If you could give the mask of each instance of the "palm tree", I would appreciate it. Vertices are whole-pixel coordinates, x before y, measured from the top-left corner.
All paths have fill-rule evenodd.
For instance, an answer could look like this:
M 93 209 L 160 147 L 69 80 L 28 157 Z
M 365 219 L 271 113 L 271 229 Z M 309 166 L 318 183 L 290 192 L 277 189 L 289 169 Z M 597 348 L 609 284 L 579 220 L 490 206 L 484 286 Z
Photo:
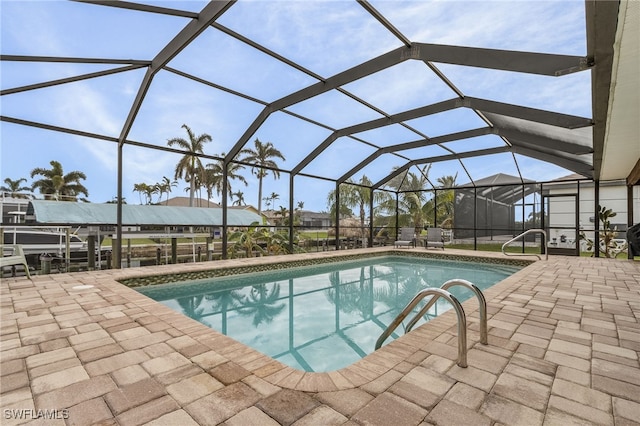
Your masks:
M 258 213 L 261 214 L 263 178 L 268 175 L 270 169 L 275 179 L 279 178 L 280 174 L 277 168 L 278 166 L 274 159 L 286 160 L 282 153 L 274 147 L 274 146 L 270 141 L 264 144 L 256 138 L 254 142 L 255 149 L 244 149 L 240 151 L 240 153 L 246 155 L 242 160 L 243 162 L 253 163 L 252 172 L 257 176 L 259 181 L 258 204 Z
M 429 183 L 428 176 L 431 166 L 429 163 L 420 169 L 418 174 L 410 172 L 398 176 L 389 182 L 389 186 L 400 192 L 398 208 L 400 226 L 411 224 L 415 227 L 417 234 L 421 231 L 424 225 L 425 219 L 428 217 L 427 212 L 427 195 L 426 188 Z M 395 209 L 395 200 L 388 199 L 381 204 L 386 211 L 393 212 Z
M 182 178 L 190 184 L 189 190 L 190 196 L 189 206 L 193 206 L 194 196 L 196 189 L 196 184 L 198 181 L 202 182 L 202 179 L 197 179 L 198 175 L 202 174 L 203 166 L 197 154 L 203 154 L 204 144 L 212 141 L 211 136 L 206 133 L 196 136 L 190 128 L 185 123 L 181 127 L 185 129 L 188 135 L 189 140 L 182 138 L 172 138 L 167 141 L 167 146 L 172 146 L 176 145 L 187 152 L 178 163 L 175 170 L 175 179 Z
M 142 195 L 145 195 L 145 204 L 151 204 L 152 199 L 152 195 L 158 192 L 157 184 L 153 185 L 149 185 L 145 183 L 135 183 L 134 186 L 133 191 L 139 193 L 140 199 L 140 204 L 142 204 Z
M 237 206 L 241 206 L 246 205 L 246 203 L 244 199 L 244 194 L 242 191 L 238 191 L 234 193 L 231 193 L 231 198 L 236 197 L 235 201 L 233 201 L 232 205 Z
M 73 171 L 65 174 L 62 166 L 60 162 L 53 160 L 50 161 L 51 169 L 40 168 L 36 168 L 31 171 L 31 179 L 39 174 L 42 178 L 32 183 L 32 190 L 38 189 L 41 194 L 50 195 L 56 200 L 66 200 L 77 201 L 78 194 L 82 194 L 88 197 L 88 191 L 81 181 L 86 179 L 86 175 L 82 172 L 78 171 Z
M 357 186 L 351 178 L 339 187 L 340 195 L 341 211 L 344 209 L 358 208 L 358 216 L 360 220 L 361 228 L 361 232 L 364 233 L 366 214 L 367 209 L 370 204 L 372 190 L 370 188 L 372 183 L 364 174 Z M 335 213 L 335 190 L 331 190 L 328 196 L 329 210 Z M 383 201 L 382 196 L 377 193 L 373 196 L 380 201 Z
M 162 195 L 166 193 L 167 195 L 167 200 L 168 202 L 169 195 L 172 189 L 176 187 L 178 183 L 177 182 L 176 180 L 171 181 L 169 177 L 163 176 L 162 181 L 156 184 L 156 186 L 158 190 L 159 195 L 158 202 L 160 203 L 162 199 Z
M 279 194 L 272 192 L 270 196 L 271 203 L 275 211 L 275 200 L 278 200 L 279 198 Z
M 455 193 L 453 189 L 456 185 L 457 173 L 453 176 L 444 176 L 436 179 L 440 188 L 446 188 L 447 190 L 438 192 L 437 199 L 437 218 L 441 226 L 450 228 L 453 223 L 454 208 L 455 200 Z
M 28 180 L 25 178 L 20 178 L 16 180 L 13 180 L 9 178 L 5 178 L 3 182 L 7 185 L 0 186 L 0 190 L 6 192 L 10 193 L 10 196 L 14 198 L 29 198 L 29 196 L 25 194 L 20 193 L 26 191 L 31 191 L 31 187 L 22 185 L 22 182 L 26 182 Z
M 280 210 L 275 212 L 275 215 L 279 215 L 281 216 L 280 225 L 283 226 L 287 224 L 287 221 L 285 220 L 288 214 L 288 210 L 286 207 L 282 206 L 280 206 Z
M 214 188 L 218 196 L 222 196 L 224 169 L 223 160 L 219 160 L 214 163 L 210 163 L 205 166 L 204 173 L 204 182 L 208 196 L 210 199 Z M 231 200 L 233 196 L 231 182 L 233 180 L 238 180 L 248 187 L 248 183 L 245 178 L 245 177 L 238 173 L 246 166 L 233 162 L 228 164 L 227 169 L 227 191 Z M 225 153 L 221 153 L 221 157 L 225 157 Z

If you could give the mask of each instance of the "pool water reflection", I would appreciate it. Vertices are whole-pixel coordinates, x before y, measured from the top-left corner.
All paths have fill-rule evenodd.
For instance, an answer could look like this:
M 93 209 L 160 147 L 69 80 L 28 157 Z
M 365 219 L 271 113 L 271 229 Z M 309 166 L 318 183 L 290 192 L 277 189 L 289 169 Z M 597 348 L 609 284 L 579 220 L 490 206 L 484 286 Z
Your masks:
M 470 281 L 482 289 L 487 288 L 517 271 L 521 267 L 394 256 L 385 256 L 362 260 L 283 270 L 137 288 L 142 293 L 289 366 L 306 371 L 325 372 L 342 368 L 373 352 L 377 338 L 418 291 L 428 287 L 439 287 L 449 279 L 458 278 Z M 440 299 L 430 311 L 426 320 L 451 308 L 447 301 Z M 454 287 L 451 291 L 461 302 L 474 295 L 464 287 Z M 396 339 L 402 331 L 400 327 L 391 337 Z

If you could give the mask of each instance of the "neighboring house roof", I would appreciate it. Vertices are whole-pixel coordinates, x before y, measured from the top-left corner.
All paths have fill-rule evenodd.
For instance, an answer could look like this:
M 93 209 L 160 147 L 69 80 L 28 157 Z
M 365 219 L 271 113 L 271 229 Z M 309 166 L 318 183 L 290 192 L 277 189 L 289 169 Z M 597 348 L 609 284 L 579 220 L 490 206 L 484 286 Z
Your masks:
M 29 205 L 27 211 L 27 221 L 44 224 L 96 225 L 117 223 L 117 204 L 104 204 L 32 200 Z M 122 208 L 122 225 L 164 225 L 201 226 L 222 226 L 222 208 L 186 207 L 147 205 L 136 205 L 124 204 Z M 247 226 L 254 222 L 262 222 L 260 216 L 248 210 L 227 209 L 227 223 L 231 226 Z
M 324 212 L 316 212 L 307 210 L 303 210 L 301 211 L 300 212 L 300 216 L 306 218 L 313 218 L 320 219 L 324 218 L 328 219 L 331 218 L 331 214 Z
M 189 203 L 190 201 L 189 197 L 174 197 L 167 200 L 164 200 L 158 203 L 158 205 L 169 206 L 176 206 L 189 207 Z M 206 199 L 199 198 L 195 198 L 193 202 L 193 207 L 214 208 L 219 208 L 220 206 L 219 204 Z

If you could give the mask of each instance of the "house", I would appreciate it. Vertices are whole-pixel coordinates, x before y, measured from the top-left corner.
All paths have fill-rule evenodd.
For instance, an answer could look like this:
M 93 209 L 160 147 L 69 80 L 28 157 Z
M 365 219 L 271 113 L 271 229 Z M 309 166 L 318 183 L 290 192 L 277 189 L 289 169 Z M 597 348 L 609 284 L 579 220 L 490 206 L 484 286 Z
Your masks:
M 573 240 L 581 232 L 592 241 L 595 237 L 595 226 L 599 216 L 596 214 L 595 185 L 592 180 L 579 180 L 584 178 L 576 174 L 571 174 L 544 185 L 543 200 L 545 211 L 545 226 L 549 231 L 549 238 L 553 244 L 554 237 L 558 245 L 560 240 Z M 629 201 L 627 195 L 628 187 L 625 180 L 599 181 L 599 205 L 612 210 L 617 215 L 611 219 L 610 226 L 618 231 L 617 239 L 625 239 L 627 230 Z M 634 213 L 633 223 L 640 223 L 640 186 L 632 186 L 632 209 Z

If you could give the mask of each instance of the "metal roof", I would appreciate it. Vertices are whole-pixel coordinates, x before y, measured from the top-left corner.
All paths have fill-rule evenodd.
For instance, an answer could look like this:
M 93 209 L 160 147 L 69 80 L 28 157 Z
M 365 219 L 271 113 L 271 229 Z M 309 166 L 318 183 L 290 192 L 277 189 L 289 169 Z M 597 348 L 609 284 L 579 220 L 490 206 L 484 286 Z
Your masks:
M 215 1 L 204 4 L 200 10 L 186 10 L 201 3 L 174 3 L 184 9 L 164 7 L 164 2 L 141 3 L 94 1 L 64 7 L 82 8 L 95 7 L 94 19 L 99 19 L 102 12 L 118 10 L 129 18 L 132 14 L 156 15 L 160 26 L 168 17 L 185 21 L 164 44 L 154 39 L 155 50 L 148 56 L 127 59 L 121 55 L 64 57 L 22 55 L 18 52 L 3 52 L 2 62 L 10 63 L 102 65 L 99 71 L 2 89 L 2 96 L 36 92 L 76 82 L 108 78 L 118 74 L 144 71 L 117 133 L 62 126 L 3 108 L 2 122 L 33 127 L 117 143 L 120 149 L 127 146 L 178 153 L 182 151 L 130 137 L 134 124 L 145 107 L 151 89 L 158 85 L 165 90 L 161 77 L 181 78 L 202 88 L 203 93 L 223 92 L 229 101 L 246 104 L 246 114 L 236 122 L 245 124 L 236 140 L 226 146 L 225 163 L 237 161 L 239 152 L 265 128 L 287 132 L 286 120 L 306 123 L 312 131 L 300 135 L 308 152 L 280 171 L 299 176 L 342 182 L 377 173 L 373 187 L 384 188 L 391 178 L 421 165 L 443 163 L 452 174 L 459 172 L 471 182 L 487 175 L 473 174 L 473 159 L 488 162 L 510 160 L 513 164 L 507 172 L 516 174 L 523 183 L 528 175 L 521 170 L 521 159 L 525 157 L 548 163 L 589 178 L 600 179 L 604 153 L 614 150 L 621 141 L 609 140 L 610 149 L 605 151 L 615 40 L 620 5 L 618 1 L 585 1 L 585 54 L 566 54 L 561 51 L 542 52 L 450 45 L 420 38 L 421 16 L 410 18 L 412 2 L 377 2 L 361 1 L 320 3 L 329 12 L 356 14 L 361 18 L 356 25 L 375 26 L 379 39 L 363 41 L 354 61 L 331 62 L 331 58 L 347 54 L 325 51 L 314 69 L 296 61 L 297 51 L 276 50 L 259 41 L 263 36 L 254 28 L 237 24 L 239 16 L 254 21 L 264 6 L 253 2 Z M 593 114 L 584 116 L 532 107 L 527 98 L 515 103 L 474 96 L 473 81 L 456 84 L 469 69 L 487 72 L 485 79 L 506 76 L 504 84 L 540 84 L 541 90 L 552 91 L 556 86 L 548 82 L 560 80 L 583 87 L 573 76 L 586 76 L 590 80 Z M 215 76 L 215 61 L 238 61 L 238 68 L 252 68 L 251 55 L 265 55 L 274 67 L 296 76 L 277 90 L 267 81 L 270 96 L 256 96 L 258 90 L 244 80 L 233 81 L 234 75 Z M 361 90 L 368 85 L 379 91 L 392 90 L 397 79 L 414 78 L 416 91 L 422 91 L 424 102 L 397 107 L 376 102 L 375 92 Z M 465 117 L 465 125 L 446 134 L 433 134 L 420 121 L 448 116 Z M 231 56 L 217 57 L 210 63 L 200 60 L 200 70 L 180 65 L 186 51 L 214 56 L 224 43 L 234 47 Z M 316 160 L 337 146 L 349 153 L 347 166 L 319 164 Z M 312 15 L 319 2 L 297 2 L 299 8 L 309 7 L 312 25 L 305 27 L 306 32 L 321 31 L 320 17 Z M 344 108 L 361 109 L 363 118 L 356 122 L 342 123 L 338 117 Z M 631 170 L 626 165 L 616 173 L 610 171 L 607 177 L 614 178 Z M 625 18 L 628 26 L 639 25 L 631 12 Z M 386 137 L 389 129 L 401 129 L 403 136 Z M 637 3 L 622 1 L 624 11 L 637 8 Z M 536 76 L 537 80 L 511 80 L 511 76 Z M 627 91 L 637 105 L 637 92 Z M 631 130 L 631 137 L 637 142 L 638 131 Z M 356 21 L 345 20 L 345 30 Z M 223 104 L 213 115 L 224 112 Z M 566 96 L 565 87 L 556 96 Z M 499 89 L 502 78 L 494 79 Z M 117 165 L 122 173 L 122 158 Z M 352 42 L 343 38 L 338 44 Z M 338 68 L 348 62 L 352 66 Z
M 34 200 L 29 203 L 27 210 L 27 220 L 40 224 L 100 225 L 109 224 L 117 225 L 117 204 L 82 203 Z M 122 224 L 126 226 L 157 225 L 168 226 L 172 225 L 189 226 L 221 226 L 223 221 L 221 208 L 180 207 L 166 206 L 142 205 L 127 205 L 122 205 Z M 262 223 L 262 216 L 248 210 L 228 209 L 228 224 L 232 226 L 246 226 L 255 222 Z

